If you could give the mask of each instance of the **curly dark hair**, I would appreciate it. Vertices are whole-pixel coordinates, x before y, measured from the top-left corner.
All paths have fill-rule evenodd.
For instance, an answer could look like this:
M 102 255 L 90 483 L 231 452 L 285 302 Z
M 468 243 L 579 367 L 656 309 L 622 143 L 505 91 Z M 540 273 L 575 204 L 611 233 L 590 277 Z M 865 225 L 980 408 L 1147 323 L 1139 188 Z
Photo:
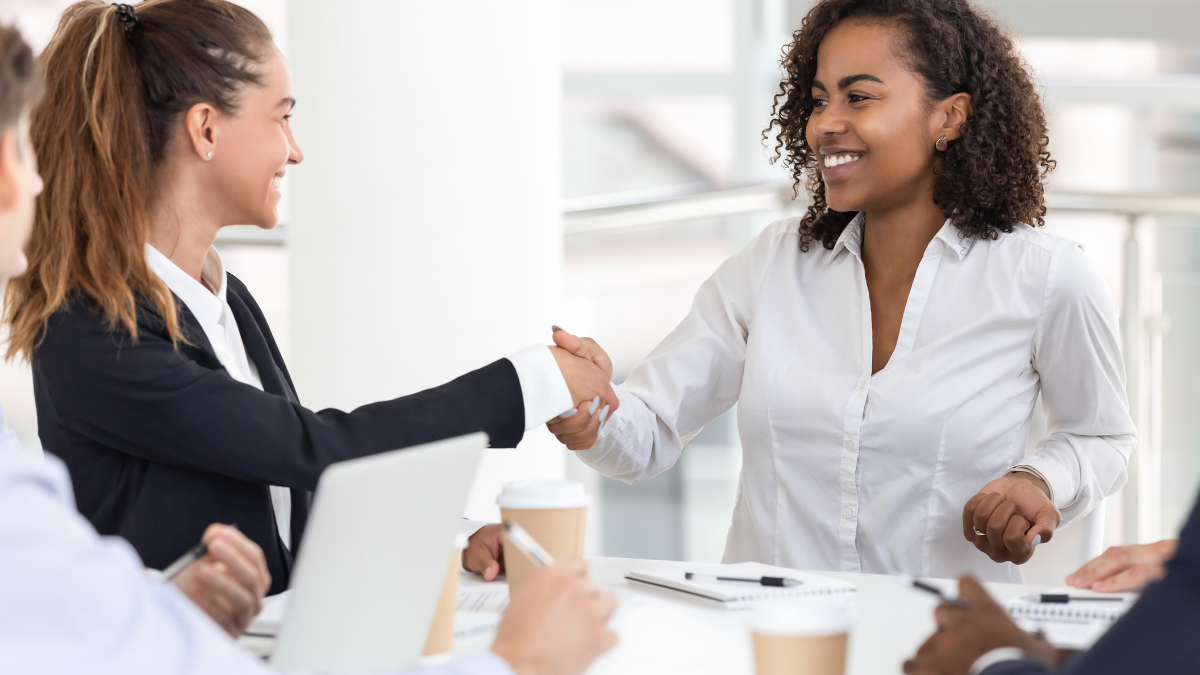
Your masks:
M 961 136 L 943 152 L 933 199 L 964 236 L 994 239 L 1020 222 L 1043 227 L 1045 214 L 1043 180 L 1056 164 L 1049 154 L 1045 116 L 1031 76 L 1015 50 L 1012 40 L 995 22 L 975 10 L 967 0 L 821 0 L 810 10 L 784 51 L 785 76 L 774 99 L 771 122 L 763 132 L 764 143 L 777 126 L 778 133 L 773 162 L 780 160 L 791 170 L 797 192 L 804 181 L 812 201 L 800 225 L 800 249 L 807 252 L 814 239 L 830 250 L 855 213 L 829 210 L 815 152 L 808 144 L 804 133 L 815 106 L 811 88 L 816 73 L 818 47 L 826 35 L 841 22 L 852 19 L 893 23 L 905 31 L 904 49 L 908 68 L 924 79 L 929 100 L 940 101 L 962 91 L 971 95 L 972 113 L 961 128 Z

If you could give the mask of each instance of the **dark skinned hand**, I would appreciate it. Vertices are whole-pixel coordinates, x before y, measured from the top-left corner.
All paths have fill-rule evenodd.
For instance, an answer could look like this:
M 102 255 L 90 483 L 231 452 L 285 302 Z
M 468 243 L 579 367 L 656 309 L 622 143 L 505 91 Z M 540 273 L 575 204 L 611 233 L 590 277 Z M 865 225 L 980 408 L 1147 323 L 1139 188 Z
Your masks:
M 1060 514 L 1049 498 L 1049 490 L 1044 481 L 1030 473 L 1021 472 L 1011 474 L 990 482 L 965 505 L 963 513 L 963 536 L 995 562 L 1011 562 L 1022 564 L 1033 556 L 1035 538 L 1040 537 L 1040 544 L 1051 539 L 1060 521 Z
M 964 610 L 949 604 L 942 604 L 934 611 L 938 629 L 918 650 L 912 659 L 905 662 L 903 670 L 906 675 L 965 675 L 978 658 L 995 648 L 1016 647 L 1024 650 L 1027 655 L 1054 665 L 1061 659 L 1060 654 L 1044 638 L 1032 636 L 1019 628 L 1009 617 L 1005 611 L 972 576 L 960 578 L 959 595 L 970 607 Z

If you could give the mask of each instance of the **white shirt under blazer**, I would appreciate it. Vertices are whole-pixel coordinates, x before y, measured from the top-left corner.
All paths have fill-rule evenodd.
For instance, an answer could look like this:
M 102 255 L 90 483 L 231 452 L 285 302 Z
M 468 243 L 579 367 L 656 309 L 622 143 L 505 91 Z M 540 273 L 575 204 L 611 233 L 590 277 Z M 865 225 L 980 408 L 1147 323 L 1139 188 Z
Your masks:
M 798 568 L 884 573 L 895 567 L 914 576 L 950 577 L 969 572 L 989 581 L 1021 581 L 1017 565 L 993 563 L 962 536 L 962 508 L 985 484 L 1019 465 L 1031 467 L 1047 479 L 1065 525 L 1089 512 L 1123 485 L 1136 431 L 1128 412 L 1115 302 L 1077 244 L 1022 224 L 995 239 L 963 238 L 948 221 L 928 245 L 911 285 L 895 350 L 884 368 L 872 375 L 872 324 L 861 249 L 862 213 L 849 224 L 831 251 L 815 242 L 807 253 L 799 249 L 798 217 L 774 223 L 702 285 L 686 318 L 616 389 L 622 403 L 592 449 L 576 454 L 601 473 L 633 484 L 653 477 L 678 461 L 683 447 L 705 424 L 735 405 L 744 460 L 724 557 L 726 562 L 756 561 Z M 1024 458 L 1028 429 L 1040 389 L 1049 432 L 1033 457 Z

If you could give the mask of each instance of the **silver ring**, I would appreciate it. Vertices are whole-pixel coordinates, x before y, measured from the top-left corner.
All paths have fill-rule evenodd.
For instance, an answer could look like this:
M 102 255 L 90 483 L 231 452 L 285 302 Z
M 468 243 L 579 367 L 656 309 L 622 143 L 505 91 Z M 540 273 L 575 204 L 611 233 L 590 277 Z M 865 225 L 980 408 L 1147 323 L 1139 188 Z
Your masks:
M 977 529 L 974 529 L 974 534 L 978 536 L 987 536 L 985 532 L 981 532 Z

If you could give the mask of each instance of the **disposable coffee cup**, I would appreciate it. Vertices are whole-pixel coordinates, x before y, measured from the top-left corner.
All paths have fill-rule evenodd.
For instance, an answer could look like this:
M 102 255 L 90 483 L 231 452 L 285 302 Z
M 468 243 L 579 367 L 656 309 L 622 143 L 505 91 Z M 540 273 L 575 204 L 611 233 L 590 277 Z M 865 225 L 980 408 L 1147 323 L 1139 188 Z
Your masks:
M 853 619 L 853 605 L 844 599 L 807 598 L 763 603 L 754 609 L 751 619 L 751 625 L 756 671 L 756 675 L 845 675 L 848 638 Z
M 496 501 L 500 507 L 502 520 L 512 520 L 519 524 L 555 559 L 582 556 L 583 549 L 587 507 L 590 500 L 581 482 L 563 480 L 559 481 L 517 481 L 506 483 Z M 537 568 L 535 564 L 504 536 L 504 556 L 507 580 L 512 594 L 517 593 Z
M 457 606 L 462 551 L 467 545 L 467 537 L 461 534 L 456 538 L 455 547 L 450 556 L 450 560 L 438 605 L 434 616 L 423 652 L 425 656 L 449 653 L 453 648 L 455 628 L 455 617 Z

